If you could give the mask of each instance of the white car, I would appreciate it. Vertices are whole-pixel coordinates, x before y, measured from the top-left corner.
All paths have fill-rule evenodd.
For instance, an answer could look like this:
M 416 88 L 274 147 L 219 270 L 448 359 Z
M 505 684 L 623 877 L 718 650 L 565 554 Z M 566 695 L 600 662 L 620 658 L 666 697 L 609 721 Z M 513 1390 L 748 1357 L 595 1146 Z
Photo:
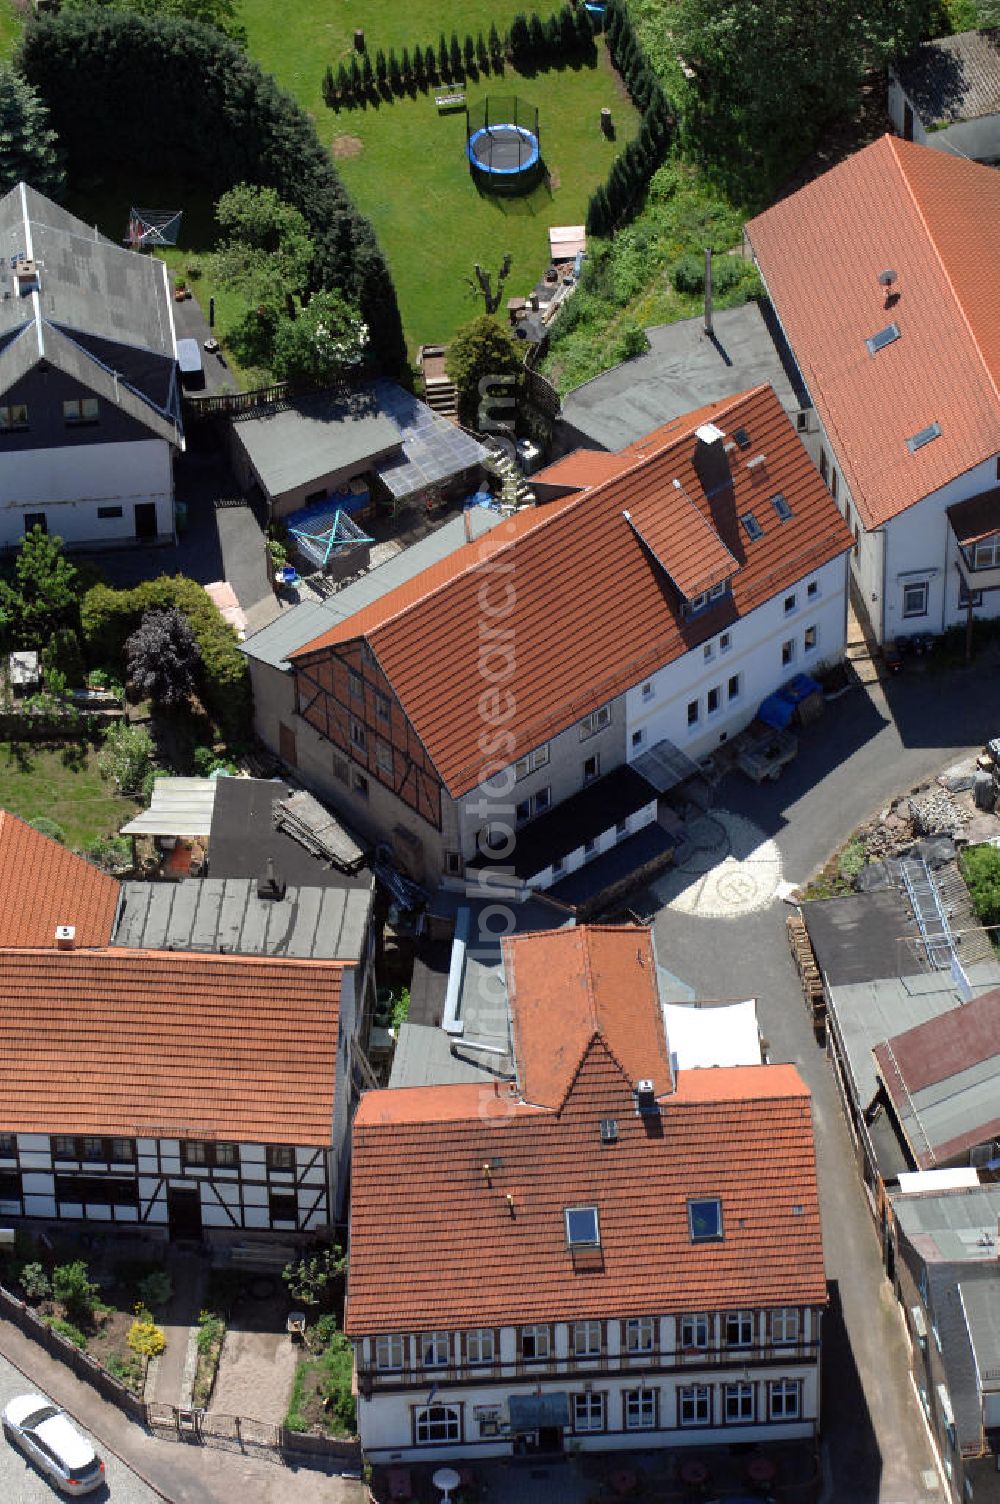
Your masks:
M 105 1480 L 104 1465 L 91 1444 L 83 1437 L 64 1413 L 47 1399 L 37 1394 L 27 1394 L 12 1399 L 2 1413 L 2 1428 L 8 1440 L 19 1447 L 37 1467 L 64 1493 L 75 1496 L 88 1493 L 102 1486 Z

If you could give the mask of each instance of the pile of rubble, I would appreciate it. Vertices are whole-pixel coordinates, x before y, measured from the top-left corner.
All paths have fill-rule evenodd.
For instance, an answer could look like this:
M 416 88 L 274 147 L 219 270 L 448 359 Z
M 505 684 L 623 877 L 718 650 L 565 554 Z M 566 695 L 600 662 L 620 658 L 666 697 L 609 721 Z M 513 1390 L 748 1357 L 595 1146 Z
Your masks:
M 969 827 L 980 824 L 981 816 L 974 797 L 977 772 L 975 760 L 951 768 L 931 783 L 917 788 L 899 797 L 881 811 L 876 820 L 859 832 L 863 841 L 866 862 L 877 862 L 900 854 L 922 838 L 941 838 L 962 844 L 971 838 L 984 839 L 983 834 L 973 834 Z

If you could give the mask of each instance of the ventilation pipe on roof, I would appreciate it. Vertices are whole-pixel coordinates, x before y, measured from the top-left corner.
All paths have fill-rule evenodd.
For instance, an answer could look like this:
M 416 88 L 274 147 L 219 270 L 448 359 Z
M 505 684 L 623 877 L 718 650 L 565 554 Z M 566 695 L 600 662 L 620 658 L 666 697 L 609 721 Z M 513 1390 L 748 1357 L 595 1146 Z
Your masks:
M 710 336 L 714 334 L 713 321 L 712 254 L 712 247 L 705 247 L 705 304 L 704 325 L 705 333 Z
M 55 947 L 62 950 L 71 950 L 75 948 L 75 926 L 67 924 L 60 924 L 55 927 Z
M 645 1078 L 637 1082 L 635 1090 L 635 1097 L 637 1109 L 640 1115 L 645 1115 L 656 1111 L 655 1092 L 655 1088 L 652 1080 Z

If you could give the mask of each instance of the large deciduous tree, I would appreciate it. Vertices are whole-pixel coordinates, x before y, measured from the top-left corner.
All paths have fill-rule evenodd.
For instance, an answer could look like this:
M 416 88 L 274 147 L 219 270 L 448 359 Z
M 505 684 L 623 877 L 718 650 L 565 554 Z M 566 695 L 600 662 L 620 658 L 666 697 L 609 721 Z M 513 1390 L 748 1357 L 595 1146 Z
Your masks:
M 169 709 L 185 703 L 195 688 L 195 672 L 200 656 L 198 644 L 190 624 L 182 612 L 175 608 L 145 611 L 139 626 L 125 642 L 125 654 L 128 676 L 136 691 L 159 707 Z
M 274 334 L 272 368 L 277 378 L 295 383 L 330 383 L 363 361 L 369 333 L 355 310 L 336 292 L 321 292 L 313 295 L 294 320 L 286 319 L 279 321 Z
M 237 17 L 237 7 L 233 0 L 61 0 L 61 8 L 66 11 L 79 10 L 117 10 L 149 18 L 167 15 L 212 26 L 240 44 L 246 43 L 246 34 Z
M 281 199 L 275 189 L 241 183 L 221 196 L 214 211 L 224 239 L 214 258 L 218 278 L 258 306 L 281 308 L 291 319 L 296 315 L 296 297 L 301 298 L 308 287 L 315 250 L 303 213 Z
M 48 112 L 38 93 L 25 78 L 9 67 L 0 65 L 0 197 L 22 180 L 51 198 L 60 199 L 64 191 L 65 179 L 56 134 L 49 126 Z

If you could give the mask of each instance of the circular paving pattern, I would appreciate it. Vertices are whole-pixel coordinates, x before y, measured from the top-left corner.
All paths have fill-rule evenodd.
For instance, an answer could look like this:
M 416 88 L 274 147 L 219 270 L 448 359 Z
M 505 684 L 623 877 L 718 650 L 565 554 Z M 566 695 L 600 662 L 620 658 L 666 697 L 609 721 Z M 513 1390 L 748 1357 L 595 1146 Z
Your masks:
M 778 894 L 781 879 L 781 858 L 777 847 L 756 825 L 741 816 L 718 809 L 687 824 L 687 837 L 693 845 L 679 863 L 651 886 L 659 898 L 669 908 L 698 917 L 718 919 L 739 917 L 768 907 Z

